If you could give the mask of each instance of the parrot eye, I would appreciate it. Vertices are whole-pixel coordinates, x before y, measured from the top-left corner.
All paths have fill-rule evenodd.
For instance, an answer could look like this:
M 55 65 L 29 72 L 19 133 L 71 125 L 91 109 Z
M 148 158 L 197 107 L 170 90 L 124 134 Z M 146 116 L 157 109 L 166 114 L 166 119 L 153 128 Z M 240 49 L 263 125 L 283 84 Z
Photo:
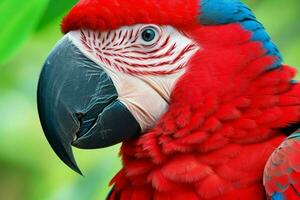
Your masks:
M 157 28 L 150 26 L 143 28 L 141 32 L 141 36 L 142 42 L 146 45 L 152 45 L 156 40 L 158 38 L 159 32 Z
M 144 41 L 149 42 L 153 40 L 154 40 L 156 34 L 154 30 L 152 29 L 147 29 L 142 32 L 142 37 Z

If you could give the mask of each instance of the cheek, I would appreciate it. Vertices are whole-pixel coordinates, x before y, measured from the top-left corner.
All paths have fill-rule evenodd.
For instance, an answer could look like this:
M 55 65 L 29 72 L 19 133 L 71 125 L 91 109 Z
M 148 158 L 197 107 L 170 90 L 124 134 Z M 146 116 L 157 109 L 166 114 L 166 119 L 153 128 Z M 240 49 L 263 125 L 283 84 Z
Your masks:
M 117 90 L 118 94 L 118 100 L 124 104 L 132 114 L 138 122 L 143 132 L 145 132 L 155 127 L 155 126 L 159 121 L 162 115 L 166 113 L 169 107 L 169 103 L 171 94 L 174 87 L 177 81 L 183 74 L 184 70 L 172 75 L 166 76 L 134 76 L 130 75 L 117 71 L 113 71 L 109 70 L 108 73 L 112 80 Z
M 139 123 L 142 129 L 142 132 L 145 132 L 150 129 L 154 127 L 159 120 L 162 115 L 167 111 L 168 107 L 168 101 L 163 97 L 167 94 L 161 95 L 163 94 L 157 91 L 162 90 L 158 86 L 154 86 L 137 77 L 131 76 L 125 74 L 121 74 L 115 71 L 114 75 L 110 74 L 118 93 L 118 100 L 124 104 L 132 114 Z
M 157 124 L 161 117 L 168 109 L 169 101 L 174 85 L 184 72 L 186 64 L 199 47 L 189 39 L 179 34 L 172 34 L 163 38 L 160 44 L 156 45 L 155 49 L 147 50 L 129 44 L 130 48 L 121 48 L 120 45 L 114 45 L 114 39 L 103 40 L 104 46 L 95 41 L 102 42 L 101 36 L 99 40 L 94 39 L 98 33 L 94 32 L 85 31 L 77 32 L 79 31 L 70 33 L 70 37 L 76 44 L 89 58 L 95 62 L 105 70 L 112 80 L 118 92 L 118 99 L 125 105 L 135 118 L 144 132 L 152 128 Z M 114 34 L 109 34 L 109 37 L 114 38 Z M 125 40 L 119 42 L 126 44 Z

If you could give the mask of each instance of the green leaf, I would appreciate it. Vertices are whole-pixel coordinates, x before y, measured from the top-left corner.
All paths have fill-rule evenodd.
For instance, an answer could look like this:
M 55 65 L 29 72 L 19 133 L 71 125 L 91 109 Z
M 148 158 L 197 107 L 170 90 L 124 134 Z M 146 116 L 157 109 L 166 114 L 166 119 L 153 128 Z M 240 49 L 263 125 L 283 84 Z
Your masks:
M 2 64 L 15 54 L 29 37 L 34 30 L 38 23 L 46 6 L 47 6 L 48 0 L 28 0 L 24 1 L 20 0 L 1 0 L 0 5 L 0 22 L 1 26 L 0 37 L 0 64 Z
M 78 0 L 66 0 L 58 2 L 57 0 L 50 0 L 50 1 L 46 10 L 38 26 L 38 29 L 44 28 L 46 25 L 50 23 L 58 17 L 60 17 L 66 13 Z

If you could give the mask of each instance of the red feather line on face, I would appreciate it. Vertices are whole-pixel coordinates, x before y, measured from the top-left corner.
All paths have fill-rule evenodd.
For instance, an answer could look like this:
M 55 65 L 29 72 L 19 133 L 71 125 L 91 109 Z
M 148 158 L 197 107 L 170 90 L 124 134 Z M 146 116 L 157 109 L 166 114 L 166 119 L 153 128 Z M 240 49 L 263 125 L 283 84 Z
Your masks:
M 92 53 L 96 50 L 96 55 L 99 60 L 109 66 L 106 67 L 114 67 L 119 71 L 134 75 L 165 75 L 175 73 L 182 69 L 186 65 L 182 61 L 191 53 L 198 49 L 197 45 L 193 43 L 189 43 L 185 46 L 180 48 L 180 53 L 177 49 L 178 46 L 176 42 L 182 42 L 170 39 L 171 36 L 163 37 L 161 32 L 154 44 L 148 45 L 139 44 L 138 40 L 140 36 L 141 29 L 133 29 L 129 27 L 132 30 L 124 29 L 119 29 L 114 31 L 113 33 L 109 32 L 98 32 L 87 30 L 81 30 L 81 42 L 87 51 Z

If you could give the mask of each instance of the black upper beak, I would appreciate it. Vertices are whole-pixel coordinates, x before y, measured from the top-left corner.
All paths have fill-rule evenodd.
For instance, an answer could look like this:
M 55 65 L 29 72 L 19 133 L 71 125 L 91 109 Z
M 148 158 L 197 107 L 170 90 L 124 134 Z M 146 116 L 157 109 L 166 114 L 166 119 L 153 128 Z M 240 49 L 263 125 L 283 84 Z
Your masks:
M 103 68 L 92 61 L 82 54 L 80 50 L 70 41 L 68 37 L 64 37 L 54 49 L 48 57 L 41 73 L 38 88 L 38 109 L 41 123 L 45 134 L 50 144 L 58 156 L 70 167 L 77 172 L 81 174 L 73 155 L 71 145 L 79 148 L 90 149 L 105 147 L 113 145 L 132 137 L 140 132 L 140 126 L 128 109 L 118 99 L 118 94 L 113 82 Z

